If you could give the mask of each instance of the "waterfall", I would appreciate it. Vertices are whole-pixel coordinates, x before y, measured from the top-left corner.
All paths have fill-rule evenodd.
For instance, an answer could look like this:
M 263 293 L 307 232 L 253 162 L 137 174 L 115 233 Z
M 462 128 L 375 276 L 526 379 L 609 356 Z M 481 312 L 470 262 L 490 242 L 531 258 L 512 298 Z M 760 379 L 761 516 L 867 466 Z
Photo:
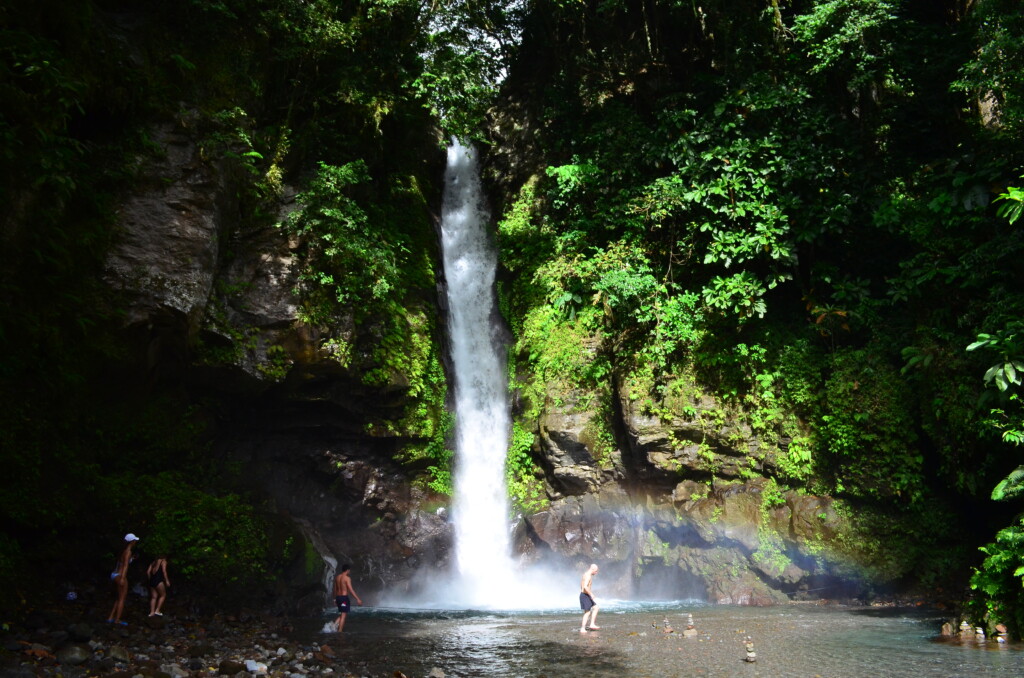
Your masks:
M 454 520 L 458 583 L 454 595 L 470 606 L 492 606 L 503 602 L 495 599 L 497 584 L 511 575 L 508 500 L 505 479 L 505 465 L 510 429 L 510 420 L 504 348 L 497 329 L 494 285 L 497 257 L 488 229 L 490 216 L 481 188 L 475 150 L 454 140 L 448 150 L 441 225 L 443 261 L 449 300 L 449 333 L 454 373 L 455 430 Z

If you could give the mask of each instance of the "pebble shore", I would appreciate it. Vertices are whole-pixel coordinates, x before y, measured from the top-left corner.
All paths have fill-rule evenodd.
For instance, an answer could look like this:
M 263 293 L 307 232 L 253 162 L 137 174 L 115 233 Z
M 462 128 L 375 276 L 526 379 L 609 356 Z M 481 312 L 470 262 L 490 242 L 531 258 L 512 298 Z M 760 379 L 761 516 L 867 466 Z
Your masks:
M 33 612 L 21 625 L 4 624 L 0 657 L 0 678 L 43 676 L 74 678 L 97 676 L 108 678 L 192 678 L 200 676 L 299 678 L 327 675 L 345 677 L 366 675 L 357 668 L 339 665 L 331 647 L 327 645 L 299 644 L 287 638 L 292 629 L 287 619 L 252 613 L 178 619 L 167 616 L 133 619 L 126 625 L 72 619 L 62 611 L 42 611 Z

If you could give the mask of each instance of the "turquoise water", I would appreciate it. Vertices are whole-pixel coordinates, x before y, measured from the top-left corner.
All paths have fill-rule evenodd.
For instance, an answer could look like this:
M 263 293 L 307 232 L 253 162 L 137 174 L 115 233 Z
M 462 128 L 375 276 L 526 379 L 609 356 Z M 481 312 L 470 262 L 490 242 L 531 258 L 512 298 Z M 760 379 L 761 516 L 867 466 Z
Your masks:
M 448 676 L 540 677 L 703 676 L 858 678 L 876 676 L 893 677 L 1024 676 L 1024 649 L 1016 645 L 939 642 L 936 637 L 945 618 L 940 612 L 902 609 L 830 607 L 799 605 L 758 608 L 703 605 L 689 602 L 659 603 L 620 603 L 606 600 L 598 618 L 601 631 L 579 634 L 580 613 L 570 610 L 523 613 L 356 608 L 348 618 L 345 634 L 321 633 L 324 620 L 312 620 L 300 634 L 304 639 L 331 646 L 339 662 L 358 676 L 392 676 L 397 670 L 412 678 L 425 676 L 436 666 Z M 746 664 L 744 638 L 751 637 L 757 656 L 756 663 Z M 682 637 L 688 613 L 692 612 L 698 637 Z M 674 632 L 666 632 L 665 621 Z

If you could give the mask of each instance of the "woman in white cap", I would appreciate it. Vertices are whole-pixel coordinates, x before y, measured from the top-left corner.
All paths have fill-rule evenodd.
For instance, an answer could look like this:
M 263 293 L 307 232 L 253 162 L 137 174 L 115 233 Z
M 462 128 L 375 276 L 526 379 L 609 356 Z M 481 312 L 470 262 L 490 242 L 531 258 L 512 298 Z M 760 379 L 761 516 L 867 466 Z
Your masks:
M 111 579 L 116 589 L 116 601 L 108 617 L 107 622 L 127 626 L 126 622 L 120 621 L 128 588 L 128 580 L 127 573 L 129 564 L 134 560 L 133 547 L 140 539 L 132 533 L 127 533 L 124 538 L 125 544 L 118 558 L 115 569 L 111 574 Z

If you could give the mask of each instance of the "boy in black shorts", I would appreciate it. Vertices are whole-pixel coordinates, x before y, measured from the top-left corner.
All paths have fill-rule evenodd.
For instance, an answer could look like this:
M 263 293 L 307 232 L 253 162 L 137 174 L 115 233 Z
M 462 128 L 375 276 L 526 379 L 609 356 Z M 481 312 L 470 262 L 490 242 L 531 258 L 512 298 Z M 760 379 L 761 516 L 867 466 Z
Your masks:
M 362 606 L 362 602 L 358 595 L 354 590 L 349 574 L 350 564 L 344 564 L 335 578 L 334 587 L 335 601 L 338 609 L 339 615 L 335 622 L 338 632 L 342 632 L 347 615 L 350 609 L 350 594 L 357 601 L 358 605 Z

